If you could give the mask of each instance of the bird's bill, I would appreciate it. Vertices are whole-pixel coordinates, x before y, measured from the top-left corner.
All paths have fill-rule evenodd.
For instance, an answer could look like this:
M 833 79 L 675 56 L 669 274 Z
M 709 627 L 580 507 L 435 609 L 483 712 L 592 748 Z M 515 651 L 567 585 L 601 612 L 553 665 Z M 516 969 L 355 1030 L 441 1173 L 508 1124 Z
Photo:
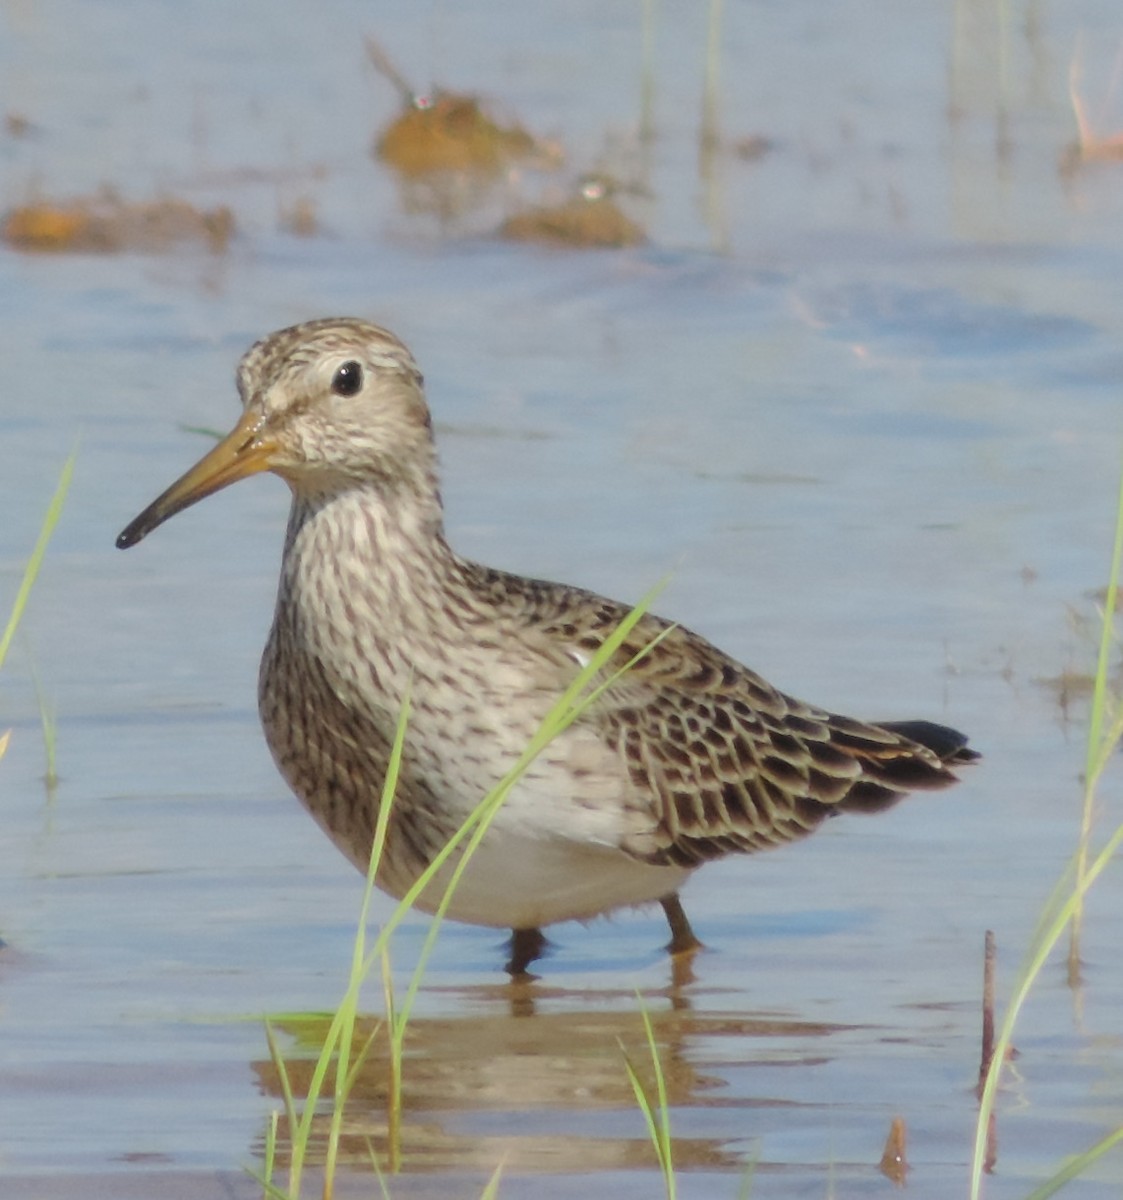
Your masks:
M 116 542 L 117 547 L 123 549 L 133 546 L 158 526 L 184 509 L 239 480 L 272 467 L 277 447 L 275 439 L 263 431 L 263 420 L 260 414 L 247 411 L 229 434 L 137 516 L 120 534 Z

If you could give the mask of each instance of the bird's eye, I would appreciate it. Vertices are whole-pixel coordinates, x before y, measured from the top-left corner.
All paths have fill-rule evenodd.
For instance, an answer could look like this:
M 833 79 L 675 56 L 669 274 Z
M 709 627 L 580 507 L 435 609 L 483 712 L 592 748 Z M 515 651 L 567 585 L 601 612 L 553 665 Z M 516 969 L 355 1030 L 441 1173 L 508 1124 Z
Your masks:
M 360 363 L 353 360 L 349 360 L 341 365 L 336 371 L 332 379 L 331 388 L 335 394 L 346 397 L 354 396 L 361 390 L 363 383 L 363 372 Z

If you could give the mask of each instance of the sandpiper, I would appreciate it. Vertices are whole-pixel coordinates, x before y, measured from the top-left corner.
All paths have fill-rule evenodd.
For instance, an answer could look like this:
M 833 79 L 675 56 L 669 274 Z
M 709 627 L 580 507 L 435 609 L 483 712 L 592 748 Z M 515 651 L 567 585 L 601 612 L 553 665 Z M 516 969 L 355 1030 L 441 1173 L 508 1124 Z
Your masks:
M 292 493 L 274 620 L 259 672 L 259 706 L 267 742 L 289 786 L 346 856 L 366 871 L 389 753 L 407 687 L 412 707 L 379 887 L 399 898 L 529 743 L 542 718 L 630 608 L 579 588 L 510 574 L 463 559 L 446 542 L 430 414 L 412 354 L 393 334 L 361 319 L 331 317 L 279 330 L 250 347 L 237 370 L 243 413 L 232 432 L 143 511 L 117 539 L 128 548 L 174 514 L 242 477 L 269 470 L 284 479 Z M 677 893 L 698 865 L 729 853 L 758 851 L 806 835 L 834 812 L 881 810 L 914 789 L 938 789 L 956 781 L 950 766 L 977 758 L 959 732 L 927 721 L 868 723 L 832 714 L 787 696 L 698 635 L 646 614 L 616 656 L 621 664 L 659 635 L 662 640 L 542 753 L 506 799 L 456 889 L 448 915 L 456 920 L 512 930 L 510 973 L 523 974 L 543 949 L 542 926 L 658 900 L 669 920 L 673 955 L 699 947 Z M 430 912 L 444 891 L 440 874 L 417 903 Z

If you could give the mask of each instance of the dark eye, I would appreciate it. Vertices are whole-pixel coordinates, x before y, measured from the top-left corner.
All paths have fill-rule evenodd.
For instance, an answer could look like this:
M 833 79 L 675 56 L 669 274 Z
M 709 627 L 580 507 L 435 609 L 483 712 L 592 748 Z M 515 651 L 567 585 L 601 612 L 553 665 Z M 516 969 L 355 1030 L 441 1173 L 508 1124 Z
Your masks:
M 335 394 L 346 397 L 354 396 L 361 390 L 363 383 L 363 372 L 360 363 L 353 360 L 349 360 L 341 365 L 336 371 L 332 379 L 331 388 Z

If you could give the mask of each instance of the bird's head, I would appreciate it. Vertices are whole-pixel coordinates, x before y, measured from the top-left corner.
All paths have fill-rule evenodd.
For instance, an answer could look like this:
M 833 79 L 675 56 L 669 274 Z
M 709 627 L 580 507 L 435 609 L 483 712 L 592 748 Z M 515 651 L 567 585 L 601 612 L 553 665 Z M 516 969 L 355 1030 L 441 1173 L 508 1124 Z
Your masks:
M 297 496 L 331 495 L 355 487 L 370 487 L 383 493 L 427 500 L 435 497 L 434 458 L 429 411 L 423 394 L 422 377 L 408 349 L 390 332 L 358 318 L 327 318 L 283 329 L 259 341 L 242 357 L 237 379 L 244 412 L 232 431 L 131 522 L 116 540 L 120 548 L 132 546 L 170 517 L 207 496 L 251 474 L 269 470 L 285 479 Z

